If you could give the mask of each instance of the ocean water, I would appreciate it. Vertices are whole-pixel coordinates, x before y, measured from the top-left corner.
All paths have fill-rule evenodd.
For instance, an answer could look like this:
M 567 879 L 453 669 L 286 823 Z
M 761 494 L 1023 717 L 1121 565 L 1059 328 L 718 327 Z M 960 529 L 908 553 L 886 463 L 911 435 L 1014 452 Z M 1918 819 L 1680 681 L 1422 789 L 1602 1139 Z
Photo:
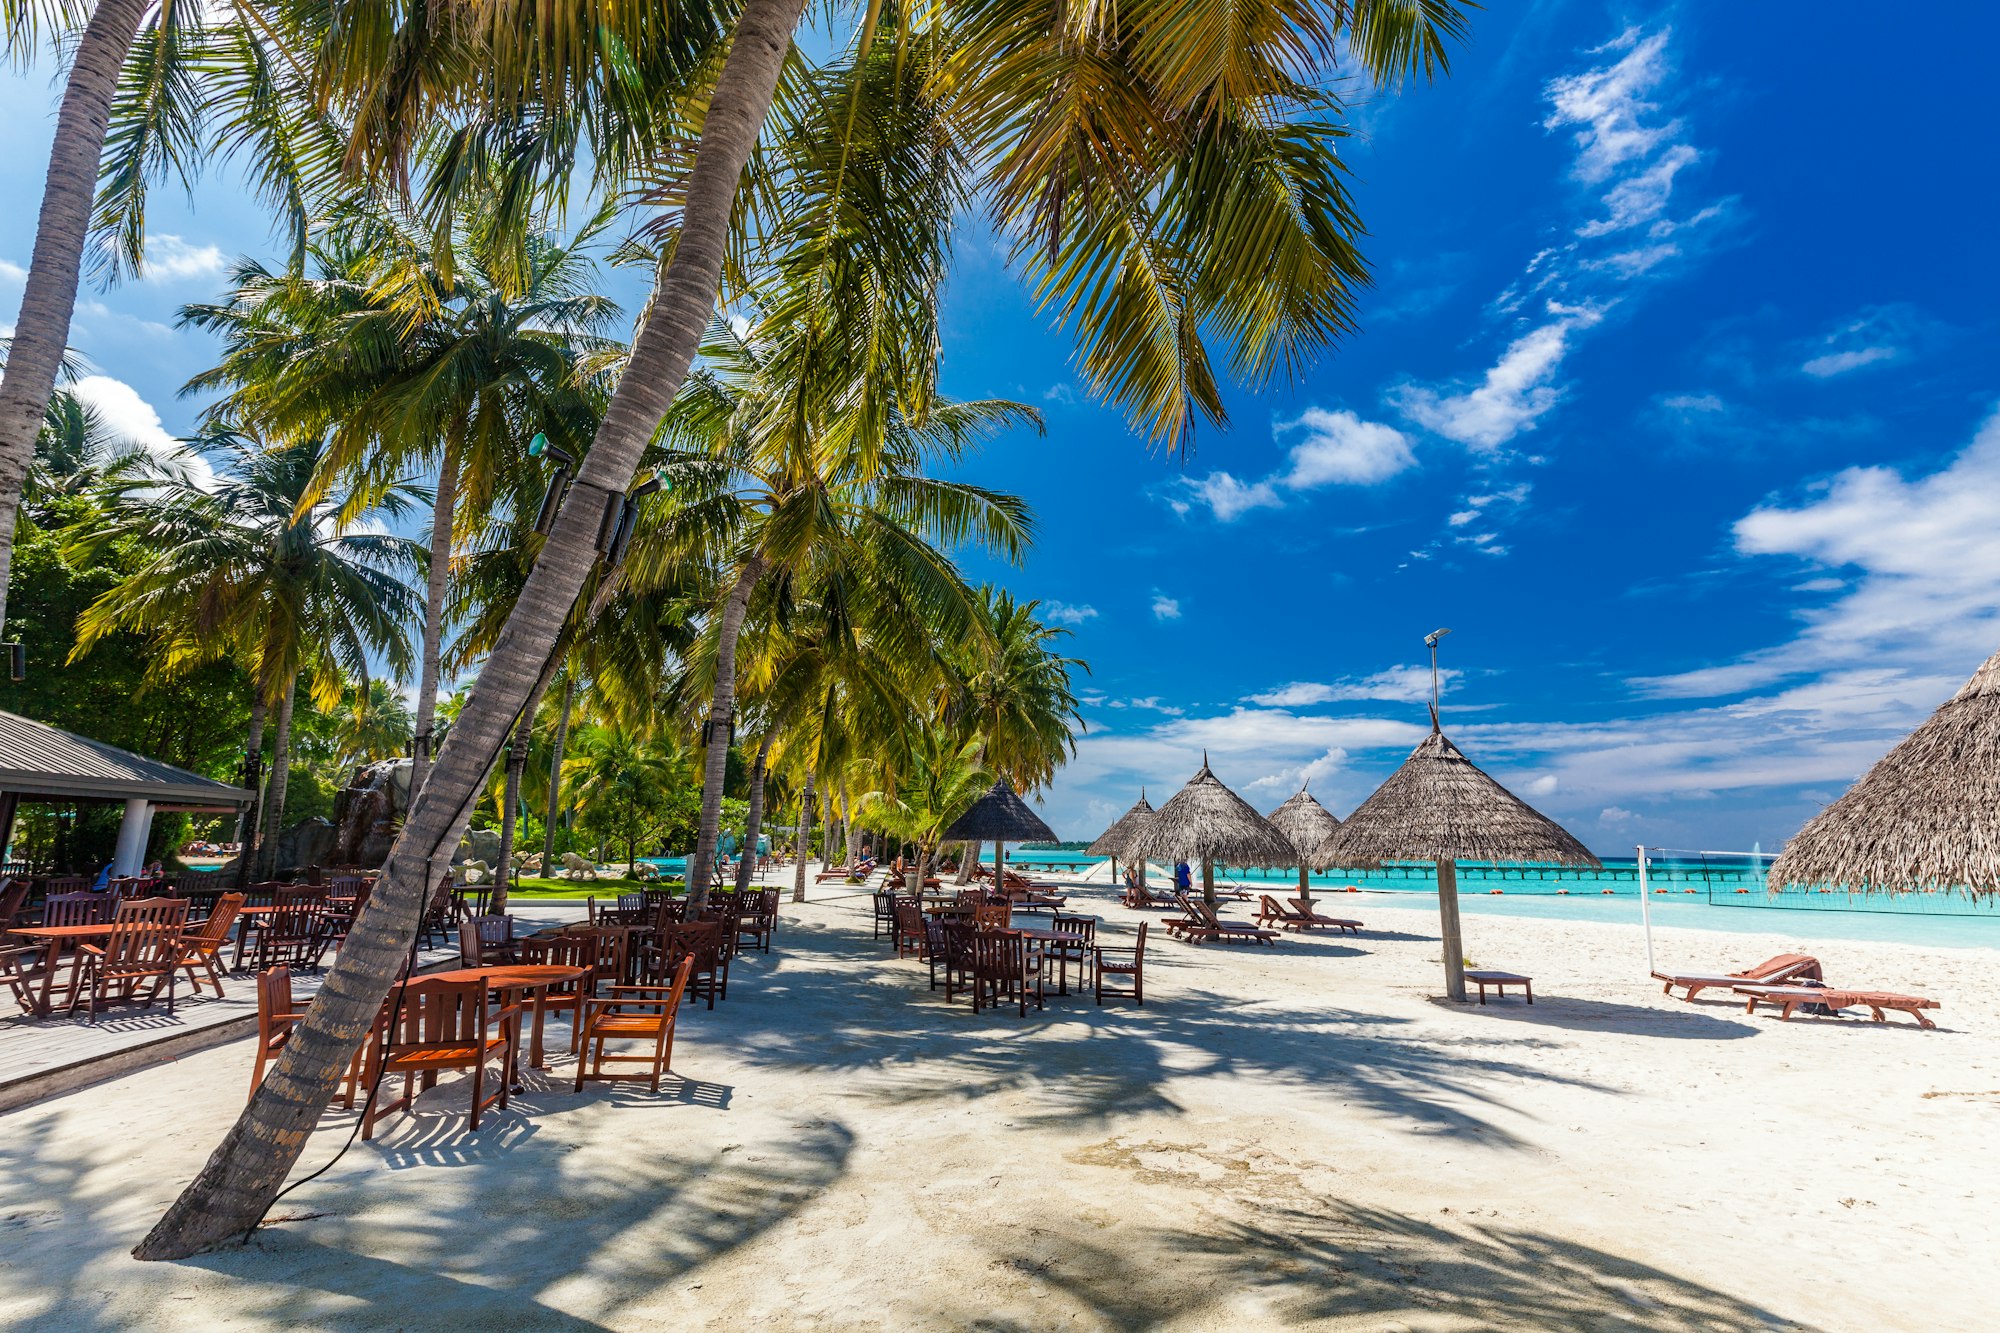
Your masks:
M 2000 949 L 2000 906 L 1954 894 L 1856 895 L 1824 890 L 1789 890 L 1774 895 L 1765 888 L 1763 871 L 1770 858 L 1706 856 L 1649 860 L 1647 905 L 1655 926 L 1790 935 L 1804 942 L 1832 939 Z M 1458 872 L 1461 912 L 1483 915 L 1588 920 L 1642 926 L 1638 871 L 1634 858 L 1607 858 L 1602 871 L 1461 863 Z M 1351 896 L 1361 902 L 1371 895 L 1409 896 L 1395 906 L 1436 910 L 1435 870 L 1428 865 L 1412 865 L 1311 875 L 1314 892 Z M 1297 871 L 1217 867 L 1217 880 L 1252 889 L 1296 887 Z M 1106 859 L 1082 854 L 1009 849 L 1009 864 L 1054 866 L 1053 875 L 1068 875 L 1067 866 L 1096 866 Z M 1156 861 L 1154 875 L 1165 873 Z

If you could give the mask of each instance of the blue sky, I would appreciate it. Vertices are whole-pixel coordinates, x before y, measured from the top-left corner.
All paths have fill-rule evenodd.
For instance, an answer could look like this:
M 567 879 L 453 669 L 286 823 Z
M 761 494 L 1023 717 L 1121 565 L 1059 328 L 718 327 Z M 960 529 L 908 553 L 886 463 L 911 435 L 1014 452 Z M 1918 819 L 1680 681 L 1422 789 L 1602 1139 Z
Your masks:
M 1161 457 L 1081 392 L 1065 341 L 1035 314 L 978 222 L 967 222 L 946 306 L 945 382 L 954 395 L 1018 397 L 1047 413 L 1048 435 L 1004 439 L 967 470 L 1035 502 L 1043 535 L 1024 569 L 976 567 L 1073 626 L 1072 652 L 1090 660 L 1086 735 L 1043 807 L 1065 836 L 1092 836 L 1147 786 L 1157 803 L 1210 755 L 1220 776 L 1264 809 L 1304 782 L 1343 816 L 1394 768 L 1425 728 L 1422 635 L 1447 625 L 1445 726 L 1475 760 L 1598 849 L 1775 846 L 1955 688 L 2000 642 L 2000 277 L 1987 242 L 2000 190 L 1986 133 L 2000 107 L 1987 66 L 2000 16 L 1966 9 L 1956 31 L 1887 22 L 1857 6 L 1641 7 L 1546 3 L 1480 12 L 1448 82 L 1359 99 L 1349 159 L 1379 283 L 1361 302 L 1362 332 L 1293 383 L 1230 395 L 1230 429 L 1201 431 L 1192 458 Z M 85 298 L 74 339 L 103 373 L 91 390 L 131 430 L 164 439 L 193 420 L 174 389 L 211 355 L 205 339 L 170 328 L 179 303 L 212 295 L 228 256 L 269 249 L 263 220 L 219 173 L 190 200 L 158 196 L 149 279 Z M 46 69 L 0 82 L 16 145 L 0 168 L 17 199 L 38 194 L 53 96 Z M 32 208 L 0 215 L 0 309 L 11 315 L 32 238 Z

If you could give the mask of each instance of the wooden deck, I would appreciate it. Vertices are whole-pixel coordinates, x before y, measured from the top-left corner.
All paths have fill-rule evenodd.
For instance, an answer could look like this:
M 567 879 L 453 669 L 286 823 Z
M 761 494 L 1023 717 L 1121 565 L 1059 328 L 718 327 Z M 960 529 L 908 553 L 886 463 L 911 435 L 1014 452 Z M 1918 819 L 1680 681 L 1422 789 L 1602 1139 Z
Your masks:
M 0 1019 L 0 1111 L 58 1095 L 145 1065 L 171 1060 L 223 1043 L 252 1037 L 256 1029 L 256 999 L 252 976 L 247 971 L 225 977 L 223 998 L 205 989 L 199 998 L 192 998 L 183 973 L 172 1017 L 163 1001 L 147 1009 L 124 1006 L 103 1013 L 93 1025 L 82 1016 L 36 1019 L 17 1013 Z M 514 913 L 523 931 L 581 918 L 582 904 L 535 902 Z M 422 950 L 418 967 L 423 970 L 459 958 L 456 947 Z M 321 972 L 294 973 L 294 993 L 307 998 L 320 986 Z

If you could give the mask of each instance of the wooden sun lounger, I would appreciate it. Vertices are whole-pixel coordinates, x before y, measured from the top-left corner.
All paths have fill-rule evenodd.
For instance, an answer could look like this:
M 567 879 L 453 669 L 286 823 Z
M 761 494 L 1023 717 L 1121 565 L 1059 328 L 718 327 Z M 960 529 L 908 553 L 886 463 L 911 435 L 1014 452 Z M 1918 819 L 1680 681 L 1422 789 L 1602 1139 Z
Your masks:
M 1923 1015 L 1922 1010 L 1941 1008 L 1939 1002 L 1926 998 L 1887 992 L 1821 987 L 1739 984 L 1733 989 L 1748 997 L 1745 1012 L 1754 1013 L 1760 1001 L 1781 1007 L 1780 1020 L 1789 1020 L 1798 1008 L 1808 1005 L 1823 1005 L 1836 1010 L 1848 1007 L 1867 1007 L 1875 1022 L 1886 1022 L 1885 1009 L 1908 1013 L 1922 1029 L 1933 1029 L 1937 1026 Z
M 1312 925 L 1337 928 L 1343 934 L 1358 934 L 1363 927 L 1363 923 L 1356 919 L 1332 917 L 1319 913 L 1298 897 L 1286 900 L 1295 911 Z
M 830 879 L 841 879 L 858 878 L 864 880 L 872 876 L 877 867 L 874 863 L 865 862 L 855 867 L 841 866 L 829 867 L 816 874 L 815 883 L 822 883 Z
M 1654 971 L 1650 976 L 1664 982 L 1663 994 L 1672 995 L 1677 986 L 1687 989 L 1683 999 L 1690 1001 L 1703 989 L 1728 987 L 1733 988 L 1746 984 L 1777 985 L 1799 978 L 1821 979 L 1820 962 L 1814 956 L 1798 954 L 1781 954 L 1740 972 L 1725 974 L 1705 974 L 1695 973 L 1671 974 Z
M 1279 937 L 1279 932 L 1252 925 L 1223 922 L 1212 908 L 1181 893 L 1177 896 L 1189 918 L 1179 923 L 1169 923 L 1170 930 L 1176 925 L 1181 926 L 1183 937 L 1192 942 L 1200 939 L 1211 940 L 1229 940 L 1272 945 Z

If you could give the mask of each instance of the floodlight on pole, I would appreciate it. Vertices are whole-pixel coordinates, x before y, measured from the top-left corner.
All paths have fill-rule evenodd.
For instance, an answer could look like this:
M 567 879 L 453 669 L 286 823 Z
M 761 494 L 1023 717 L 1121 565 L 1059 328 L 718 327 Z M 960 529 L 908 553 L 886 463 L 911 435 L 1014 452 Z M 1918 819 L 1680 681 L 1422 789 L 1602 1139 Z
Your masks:
M 552 527 L 567 489 L 576 461 L 574 455 L 549 441 L 545 433 L 537 432 L 530 441 L 527 451 L 530 458 L 539 458 L 546 455 L 554 459 L 557 465 L 545 490 L 534 526 L 536 533 L 547 535 Z

